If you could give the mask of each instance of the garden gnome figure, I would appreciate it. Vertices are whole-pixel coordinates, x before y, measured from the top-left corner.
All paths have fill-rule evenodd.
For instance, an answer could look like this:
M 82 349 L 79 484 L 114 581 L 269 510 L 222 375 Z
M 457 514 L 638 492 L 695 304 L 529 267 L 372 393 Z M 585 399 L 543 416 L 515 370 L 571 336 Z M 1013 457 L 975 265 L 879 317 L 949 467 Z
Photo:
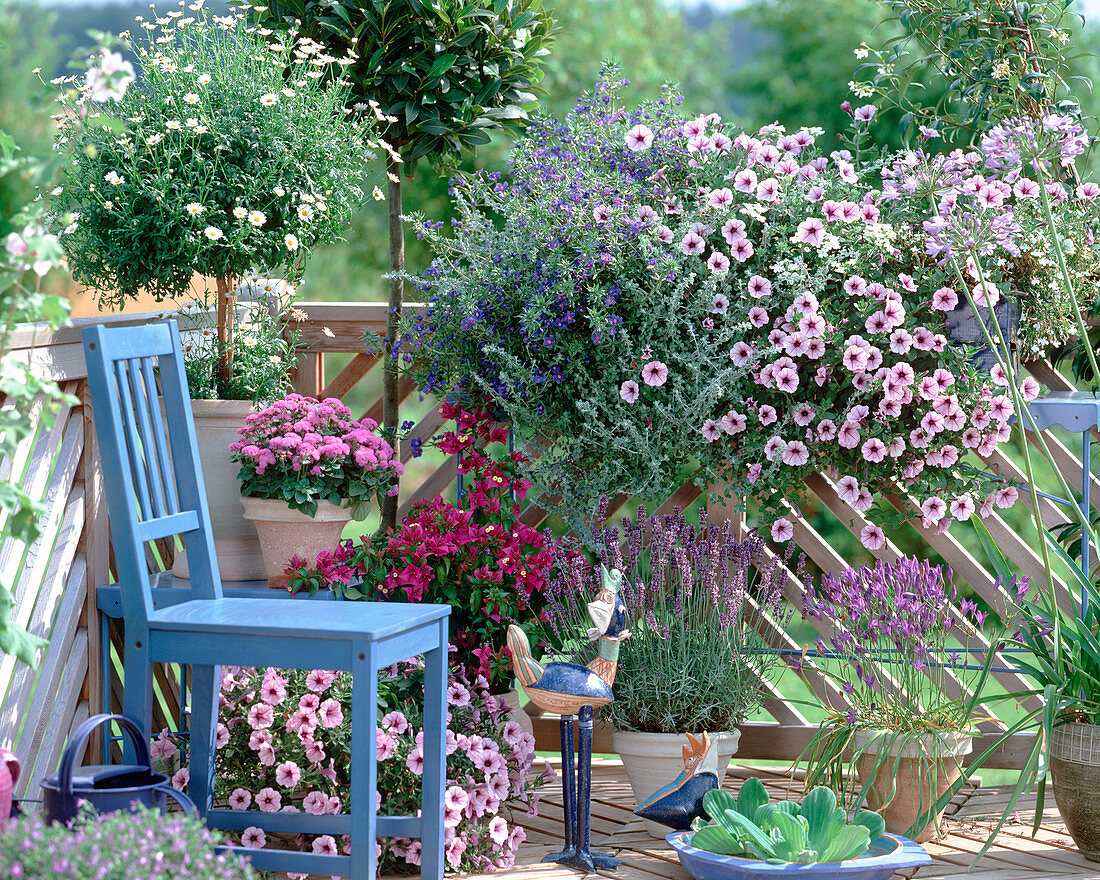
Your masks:
M 508 645 L 511 651 L 515 675 L 529 699 L 542 709 L 560 714 L 565 849 L 547 856 L 543 860 L 570 866 L 586 873 L 615 867 L 621 862 L 606 853 L 590 850 L 591 794 L 591 761 L 594 707 L 606 705 L 614 699 L 612 688 L 616 671 L 620 644 L 630 633 L 626 628 L 626 610 L 618 595 L 622 573 L 601 568 L 602 586 L 597 596 L 586 608 L 594 626 L 587 631 L 590 640 L 597 642 L 598 655 L 586 666 L 565 662 L 538 663 L 533 659 L 526 635 L 518 626 L 510 625 L 508 633 Z M 573 715 L 579 715 L 579 754 L 574 765 Z

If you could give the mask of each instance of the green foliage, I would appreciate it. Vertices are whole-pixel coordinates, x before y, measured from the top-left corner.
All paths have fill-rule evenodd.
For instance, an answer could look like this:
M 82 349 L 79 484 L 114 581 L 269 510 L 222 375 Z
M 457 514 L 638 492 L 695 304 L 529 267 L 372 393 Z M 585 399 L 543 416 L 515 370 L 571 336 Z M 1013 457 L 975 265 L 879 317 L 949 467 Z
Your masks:
M 59 143 L 70 160 L 56 208 L 77 215 L 62 237 L 76 280 L 97 287 L 103 304 L 117 305 L 145 290 L 159 299 L 187 294 L 195 274 L 237 279 L 252 271 L 297 277 L 309 252 L 317 245 L 335 240 L 362 198 L 359 186 L 367 126 L 346 118 L 344 90 L 325 88 L 313 74 L 332 59 L 313 46 L 297 53 L 277 42 L 266 46 L 256 34 L 246 32 L 240 17 L 200 14 L 162 19 L 163 27 L 145 21 L 147 37 L 124 41 L 142 60 L 142 77 L 118 100 L 106 99 L 100 112 L 91 73 L 60 99 L 68 114 Z M 80 113 L 90 113 L 95 124 L 68 131 Z
M 1079 117 L 1082 108 L 1074 93 L 1091 93 L 1091 82 L 1076 70 L 1083 56 L 1072 49 L 1072 35 L 1084 22 L 1065 0 L 1034 0 L 1030 3 L 998 0 L 882 0 L 891 9 L 902 32 L 887 39 L 861 72 L 862 86 L 901 111 L 900 130 L 903 135 L 923 124 L 939 129 L 947 139 L 964 141 L 1001 119 L 1016 116 L 1036 117 L 1052 111 Z M 924 94 L 913 86 L 913 70 L 928 68 L 936 73 L 936 91 Z
M 63 46 L 50 33 L 57 18 L 56 13 L 46 12 L 35 3 L 0 3 L 0 127 L 9 132 L 22 157 L 48 156 L 53 126 L 46 109 L 51 91 L 32 72 L 36 67 L 48 71 L 55 66 Z M 13 219 L 19 210 L 35 196 L 35 181 L 26 161 L 2 160 L 0 164 L 0 238 L 14 230 Z
M 8 233 L 0 269 L 0 395 L 6 404 L 0 411 L 0 459 L 11 462 L 20 443 L 28 440 L 37 430 L 50 427 L 62 403 L 76 404 L 76 400 L 32 369 L 25 351 L 12 351 L 12 335 L 18 322 L 34 320 L 55 328 L 68 317 L 68 302 L 42 292 L 42 278 L 61 262 L 61 250 L 56 237 L 41 227 L 39 206 L 29 206 L 4 219 L 22 231 Z M 29 495 L 21 485 L 22 474 L 13 472 L 0 481 L 0 540 L 30 544 L 41 534 L 39 518 L 46 511 L 42 500 Z M 31 665 L 45 642 L 10 621 L 14 600 L 8 585 L 0 582 L 0 654 L 11 654 Z M 25 171 L 33 186 L 46 183 L 46 165 L 14 157 L 14 140 L 0 131 L 0 160 Z M 29 418 L 37 399 L 37 421 Z
M 538 0 L 492 0 L 484 5 L 446 0 L 357 0 L 347 3 L 329 3 L 316 0 L 274 0 L 266 7 L 253 7 L 256 23 L 268 28 L 287 29 L 295 22 L 301 22 L 300 37 L 319 41 L 334 55 L 353 54 L 355 58 L 348 70 L 356 99 L 377 102 L 387 117 L 381 131 L 383 139 L 411 165 L 423 157 L 440 168 L 452 164 L 462 152 L 490 143 L 490 131 L 520 128 L 537 101 L 536 88 L 542 75 L 540 60 L 552 39 L 553 22 Z
M 884 834 L 885 822 L 879 814 L 865 810 L 860 812 L 851 825 L 845 825 L 845 811 L 838 807 L 835 795 L 827 786 L 814 787 L 801 802 L 787 801 L 772 804 L 761 781 L 754 776 L 743 783 L 736 799 L 729 792 L 718 790 L 708 792 L 703 799 L 704 809 L 712 821 L 710 825 L 696 819 L 691 845 L 708 852 L 759 859 L 774 863 L 832 863 L 857 858 L 866 852 L 870 844 Z

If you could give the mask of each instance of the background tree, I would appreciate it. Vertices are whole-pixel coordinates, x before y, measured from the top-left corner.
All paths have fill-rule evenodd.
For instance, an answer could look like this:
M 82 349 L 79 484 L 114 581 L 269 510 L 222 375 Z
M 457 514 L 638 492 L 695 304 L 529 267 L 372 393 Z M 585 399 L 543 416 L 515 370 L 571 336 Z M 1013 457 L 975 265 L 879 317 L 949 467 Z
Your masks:
M 377 102 L 385 117 L 380 134 L 391 150 L 386 164 L 389 250 L 389 311 L 383 355 L 383 422 L 399 452 L 398 423 L 399 411 L 398 368 L 395 345 L 402 304 L 405 267 L 401 169 L 410 177 L 422 158 L 440 173 L 455 166 L 462 153 L 490 143 L 492 130 L 516 130 L 537 104 L 536 86 L 542 76 L 541 59 L 552 39 L 553 20 L 537 0 L 492 0 L 484 5 L 460 5 L 442 0 L 362 0 L 341 4 L 304 0 L 273 0 L 268 7 L 255 9 L 257 24 L 283 30 L 297 24 L 297 40 L 312 39 L 324 45 L 333 57 L 354 53 L 355 60 L 347 69 L 357 102 Z M 397 494 L 388 496 L 382 510 L 381 529 L 396 529 Z

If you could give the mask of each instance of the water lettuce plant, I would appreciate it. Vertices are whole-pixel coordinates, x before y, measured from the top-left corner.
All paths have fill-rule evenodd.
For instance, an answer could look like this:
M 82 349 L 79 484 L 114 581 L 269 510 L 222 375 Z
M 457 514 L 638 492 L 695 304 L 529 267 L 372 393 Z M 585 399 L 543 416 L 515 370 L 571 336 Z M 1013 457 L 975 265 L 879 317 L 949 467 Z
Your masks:
M 745 781 L 736 797 L 724 790 L 709 791 L 703 798 L 704 810 L 713 821 L 708 825 L 696 819 L 691 845 L 698 849 L 722 855 L 742 856 L 777 863 L 789 862 L 802 863 L 840 862 L 859 857 L 884 833 L 885 823 L 881 816 L 868 810 L 860 811 L 852 824 L 846 824 L 846 812 L 837 806 L 835 794 L 825 786 L 814 787 L 800 804 L 794 801 L 769 802 L 769 797 L 761 781 L 754 777 Z

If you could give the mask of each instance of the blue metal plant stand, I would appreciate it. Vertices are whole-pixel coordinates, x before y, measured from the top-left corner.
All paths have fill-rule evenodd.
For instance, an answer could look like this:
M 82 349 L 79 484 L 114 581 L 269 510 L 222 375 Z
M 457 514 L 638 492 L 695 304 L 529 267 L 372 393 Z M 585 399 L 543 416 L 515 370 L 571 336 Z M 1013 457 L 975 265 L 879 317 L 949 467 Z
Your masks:
M 1042 432 L 1054 427 L 1061 427 L 1069 431 L 1081 434 L 1081 497 L 1078 507 L 1087 519 L 1090 513 L 1091 452 L 1092 431 L 1100 428 L 1100 398 L 1089 392 L 1076 392 L 1055 392 L 1030 402 L 1028 408 L 1035 427 Z M 1087 579 L 1090 568 L 1091 545 L 1086 530 L 1082 529 L 1081 542 L 1081 569 Z M 1068 505 L 1075 503 L 1072 499 L 1064 499 L 1043 493 L 1044 497 L 1059 504 Z M 1080 614 L 1084 615 L 1088 602 L 1087 592 L 1082 588 Z M 1031 428 L 1030 421 L 1024 427 Z

